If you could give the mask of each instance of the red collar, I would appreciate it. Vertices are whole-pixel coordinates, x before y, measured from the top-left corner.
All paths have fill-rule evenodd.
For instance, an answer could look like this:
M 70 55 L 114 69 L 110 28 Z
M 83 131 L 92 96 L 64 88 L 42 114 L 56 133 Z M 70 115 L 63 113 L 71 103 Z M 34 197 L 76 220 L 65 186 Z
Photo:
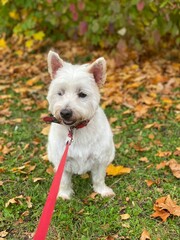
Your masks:
M 43 121 L 45 121 L 46 123 L 50 123 L 54 122 L 52 123 L 62 124 L 52 115 L 44 117 L 43 116 Z M 70 126 L 70 129 L 79 129 L 84 127 L 87 126 L 88 122 L 89 124 L 89 120 L 85 120 L 79 123 L 75 126 Z

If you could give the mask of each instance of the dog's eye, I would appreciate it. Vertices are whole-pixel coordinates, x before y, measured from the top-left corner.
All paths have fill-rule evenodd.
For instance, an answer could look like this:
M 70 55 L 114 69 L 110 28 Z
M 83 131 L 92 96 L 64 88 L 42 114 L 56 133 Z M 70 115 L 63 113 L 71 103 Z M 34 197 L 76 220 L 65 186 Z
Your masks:
M 63 96 L 64 92 L 63 91 L 59 91 L 58 94 L 59 96 Z
M 81 92 L 77 95 L 81 98 L 84 98 L 88 95 L 86 94 L 82 92 Z

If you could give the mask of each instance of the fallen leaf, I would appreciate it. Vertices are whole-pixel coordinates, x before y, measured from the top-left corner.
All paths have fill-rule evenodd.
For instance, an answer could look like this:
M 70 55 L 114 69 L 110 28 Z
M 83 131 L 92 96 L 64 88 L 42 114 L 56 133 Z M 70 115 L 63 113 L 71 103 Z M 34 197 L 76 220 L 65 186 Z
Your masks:
M 154 203 L 153 209 L 156 211 L 150 216 L 155 218 L 159 217 L 165 222 L 170 215 L 179 216 L 180 216 L 180 206 L 176 205 L 176 204 L 171 198 L 169 194 L 168 196 L 162 197 L 156 200 L 155 205 Z
M 127 173 L 130 173 L 132 169 L 130 168 L 126 168 L 122 166 L 118 165 L 120 166 L 115 166 L 112 164 L 111 164 L 107 167 L 106 171 L 107 175 L 110 175 L 115 176 Z
M 153 186 L 151 185 L 155 184 L 155 182 L 151 180 L 145 180 L 146 183 L 148 187 Z
M 46 170 L 47 173 L 51 175 L 54 175 L 54 168 L 50 165 Z
M 148 163 L 149 161 L 147 157 L 142 157 L 141 156 L 140 161 Z
M 151 146 L 145 147 L 141 146 L 141 143 L 136 143 L 138 144 L 132 143 L 131 142 L 130 147 L 132 147 L 137 151 L 141 152 L 148 151 L 151 149 Z
M 147 230 L 143 230 L 143 231 L 141 235 L 140 240 L 150 240 L 151 239 L 150 236 L 149 232 Z
M 50 129 L 50 125 L 49 125 L 45 127 L 44 127 L 41 132 L 43 135 L 48 135 Z
M 9 233 L 5 230 L 0 232 L 0 238 L 1 236 L 4 240 L 4 236 L 5 238 L 8 234 Z
M 156 169 L 158 170 L 163 168 L 168 165 L 168 161 L 164 161 L 156 165 Z
M 81 177 L 83 179 L 88 179 L 90 177 L 88 173 L 84 173 L 86 174 L 82 174 Z
M 33 182 L 41 181 L 45 180 L 45 178 L 41 178 L 39 177 L 37 178 L 33 178 Z
M 153 140 L 155 137 L 152 133 L 148 135 L 148 138 Z
M 172 152 L 170 151 L 163 151 L 165 152 L 160 151 L 154 156 L 163 157 L 168 157 L 172 155 Z
M 122 220 L 126 220 L 130 218 L 130 215 L 128 214 L 121 214 L 120 216 Z
M 170 168 L 173 174 L 176 178 L 180 178 L 180 163 L 179 165 L 175 159 L 171 159 L 168 163 L 169 168 Z
M 95 197 L 99 194 L 96 192 L 94 192 L 90 194 L 89 197 L 89 198 L 94 199 L 95 199 Z
M 19 199 L 23 199 L 23 195 L 20 195 L 15 197 L 11 199 L 9 199 L 5 204 L 6 209 L 10 204 L 22 204 L 19 200 Z
M 37 83 L 40 79 L 40 76 L 36 76 L 33 78 L 28 80 L 26 83 L 27 86 L 32 86 Z
M 119 149 L 122 144 L 122 142 L 118 142 L 120 143 L 115 144 L 115 148 L 118 149 Z
M 31 198 L 32 197 L 28 196 L 26 197 L 26 201 L 28 208 L 32 208 L 32 205 Z
M 126 228 L 130 228 L 130 224 L 126 222 L 124 223 L 122 223 L 122 227 Z

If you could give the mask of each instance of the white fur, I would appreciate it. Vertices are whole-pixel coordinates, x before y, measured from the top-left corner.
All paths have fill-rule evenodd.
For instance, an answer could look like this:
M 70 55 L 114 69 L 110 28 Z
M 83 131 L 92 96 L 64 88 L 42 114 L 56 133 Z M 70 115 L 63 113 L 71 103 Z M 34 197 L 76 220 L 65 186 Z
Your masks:
M 50 85 L 47 98 L 49 103 L 49 109 L 55 117 L 61 121 L 60 111 L 63 109 L 71 109 L 73 113 L 71 119 L 75 125 L 84 120 L 90 120 L 86 127 L 79 129 L 74 129 L 73 141 L 69 149 L 68 156 L 62 178 L 58 196 L 62 197 L 64 199 L 69 199 L 73 193 L 71 181 L 72 174 L 82 174 L 91 171 L 94 191 L 104 196 L 115 195 L 112 189 L 106 186 L 105 182 L 106 168 L 109 163 L 113 161 L 115 152 L 112 133 L 107 119 L 103 111 L 99 106 L 100 96 L 99 91 L 99 87 L 105 80 L 105 71 L 106 67 L 104 58 L 100 58 L 90 65 L 74 65 L 64 62 L 57 54 L 50 51 L 48 58 L 48 69 L 53 79 Z M 60 124 L 52 123 L 51 125 L 48 142 L 48 156 L 56 171 L 65 148 L 66 139 L 69 131 L 69 126 L 64 123 Z M 51 61 L 52 57 L 58 61 L 55 64 L 56 68 L 59 60 L 60 62 L 59 67 L 57 71 L 52 70 L 54 62 Z M 80 91 L 88 95 L 83 98 L 78 96 Z

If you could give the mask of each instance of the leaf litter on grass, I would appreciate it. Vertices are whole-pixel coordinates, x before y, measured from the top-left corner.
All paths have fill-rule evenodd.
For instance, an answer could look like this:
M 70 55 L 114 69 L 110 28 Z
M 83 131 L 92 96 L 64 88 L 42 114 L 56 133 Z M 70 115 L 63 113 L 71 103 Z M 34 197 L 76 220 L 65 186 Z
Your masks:
M 146 57 L 141 60 L 139 54 L 129 50 L 129 58 L 127 57 L 124 63 L 122 58 L 121 65 L 113 54 L 103 50 L 92 50 L 90 55 L 88 47 L 80 43 L 71 41 L 63 42 L 59 41 L 54 46 L 58 52 L 64 53 L 62 57 L 71 62 L 78 62 L 83 63 L 87 57 L 92 60 L 103 55 L 107 61 L 107 82 L 101 91 L 102 95 L 102 108 L 110 107 L 118 111 L 123 108 L 122 116 L 134 115 L 134 122 L 145 119 L 150 119 L 152 109 L 157 114 L 161 113 L 164 119 L 171 110 L 175 112 L 175 117 L 174 121 L 180 122 L 180 106 L 178 102 L 178 89 L 180 81 L 179 75 L 180 63 L 170 61 L 162 57 L 157 55 L 151 58 Z M 47 101 L 45 100 L 50 79 L 47 69 L 46 56 L 49 48 L 45 54 L 41 50 L 45 45 L 40 45 L 32 49 L 35 53 L 24 51 L 22 44 L 15 39 L 11 39 L 8 46 L 0 49 L 0 58 L 1 62 L 0 69 L 1 74 L 0 81 L 0 100 L 3 104 L 0 105 L 0 125 L 8 124 L 15 127 L 22 123 L 23 118 L 15 116 L 12 110 L 16 105 L 26 112 L 47 111 Z M 166 159 L 173 156 L 179 156 L 179 150 L 173 151 L 169 150 L 158 151 L 156 157 L 164 160 L 156 171 L 164 167 L 169 167 L 176 178 L 179 178 L 179 165 L 174 158 L 168 161 Z M 166 220 L 170 215 L 174 215 L 173 209 L 168 206 L 176 206 L 175 202 L 168 197 L 163 197 L 159 202 L 158 198 L 154 207 L 155 212 L 154 215 Z M 141 141 L 129 143 L 129 147 L 135 150 L 140 156 L 140 161 L 144 164 L 149 163 L 152 167 L 150 158 L 140 154 L 148 152 L 152 149 L 152 145 L 142 145 Z M 3 164 L 5 158 L 14 151 L 13 147 L 7 139 L 7 133 L 3 129 L 1 140 L 2 138 L 0 161 Z M 22 165 L 19 161 L 19 166 L 10 169 L 10 171 L 21 176 L 27 175 L 28 178 L 34 170 L 36 166 L 28 163 Z M 125 173 L 132 174 L 127 162 L 126 167 L 118 165 L 110 165 L 107 169 L 107 175 L 116 176 Z M 144 129 L 160 131 L 165 126 L 156 120 L 145 125 Z M 116 125 L 115 133 L 120 133 L 121 127 L 117 116 L 111 116 L 110 123 Z M 156 146 L 163 147 L 160 140 L 154 139 L 155 135 L 149 133 L 148 137 Z M 7 207 L 11 207 L 11 204 L 20 204 L 21 198 L 18 196 L 10 199 Z M 149 187 L 154 184 L 159 185 L 159 179 L 153 180 L 147 178 L 146 182 Z M 32 180 L 34 183 L 43 181 L 45 176 L 35 176 Z M 49 126 L 43 124 L 41 133 L 47 136 Z M 145 229 L 141 235 L 141 239 L 150 239 L 149 234 Z M 48 174 L 53 174 L 53 169 L 51 165 L 46 170 Z M 114 239 L 119 238 L 114 235 L 109 235 L 106 239 Z M 116 145 L 116 149 L 119 149 L 123 143 L 119 141 Z M 97 198 L 94 192 L 89 198 L 93 199 Z M 36 151 L 32 151 L 31 158 L 36 155 Z M 42 149 L 44 157 L 46 151 L 44 146 Z M 0 171 L 3 173 L 7 170 L 1 167 Z M 23 201 L 30 201 L 23 195 Z M 31 117 L 27 117 L 26 121 L 31 121 Z M 38 140 L 35 145 L 40 144 Z

